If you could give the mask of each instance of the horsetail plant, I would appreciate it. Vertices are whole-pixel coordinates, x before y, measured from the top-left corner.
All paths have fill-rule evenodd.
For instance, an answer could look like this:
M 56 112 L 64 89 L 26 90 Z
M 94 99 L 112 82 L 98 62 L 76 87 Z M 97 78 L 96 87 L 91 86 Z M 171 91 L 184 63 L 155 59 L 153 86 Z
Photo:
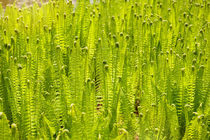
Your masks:
M 204 0 L 110 0 L 94 0 L 92 4 L 87 0 L 77 0 L 76 7 L 71 0 L 49 0 L 49 2 L 39 5 L 35 2 L 30 6 L 23 5 L 20 9 L 14 4 L 8 5 L 4 10 L 0 4 L 0 139 L 4 140 L 45 139 L 78 140 L 83 139 L 92 140 L 96 139 L 107 140 L 157 140 L 161 139 L 174 140 L 208 140 L 210 136 L 210 40 L 210 0 Z

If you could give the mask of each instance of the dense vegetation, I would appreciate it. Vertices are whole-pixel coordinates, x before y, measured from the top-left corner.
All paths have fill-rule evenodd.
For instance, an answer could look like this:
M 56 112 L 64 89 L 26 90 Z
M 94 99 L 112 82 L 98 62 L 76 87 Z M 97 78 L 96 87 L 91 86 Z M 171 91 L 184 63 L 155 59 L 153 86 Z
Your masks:
M 35 3 L 29 7 L 24 6 L 20 9 L 13 5 L 6 7 L 5 11 L 0 7 L 0 136 L 0 140 L 49 139 L 65 140 L 69 139 L 78 140 L 83 139 L 92 140 L 96 139 L 107 140 L 130 140 L 134 139 L 147 140 L 177 140 L 181 139 L 188 140 L 208 140 L 210 136 L 210 35 L 210 0 L 101 0 L 92 4 L 86 0 L 78 0 L 76 8 L 70 1 L 60 0 L 55 1 L 51 0 L 40 7 Z

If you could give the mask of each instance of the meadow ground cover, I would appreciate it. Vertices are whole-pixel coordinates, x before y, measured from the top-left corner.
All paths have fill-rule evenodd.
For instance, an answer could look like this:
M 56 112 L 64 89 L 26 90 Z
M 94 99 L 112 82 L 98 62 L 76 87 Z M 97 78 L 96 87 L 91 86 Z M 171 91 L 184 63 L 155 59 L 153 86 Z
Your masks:
M 90 140 L 157 140 L 208 140 L 210 136 L 210 38 L 210 0 L 204 0 L 99 0 L 92 3 L 86 0 L 78 0 L 75 8 L 71 0 L 51 0 L 46 3 L 39 4 L 35 2 L 30 6 L 24 6 L 20 8 L 13 4 L 4 9 L 0 5 L 0 140 L 47 139 L 66 140 L 70 139 L 75 140 L 85 139 Z

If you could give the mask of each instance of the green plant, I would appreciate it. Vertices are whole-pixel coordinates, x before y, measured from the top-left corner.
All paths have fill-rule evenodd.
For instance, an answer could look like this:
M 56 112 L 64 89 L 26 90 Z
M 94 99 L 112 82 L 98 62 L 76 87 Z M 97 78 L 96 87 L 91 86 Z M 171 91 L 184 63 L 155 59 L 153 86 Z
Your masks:
M 209 139 L 210 123 L 210 63 L 209 59 L 210 53 L 209 45 L 210 39 L 210 0 L 188 0 L 190 1 L 176 0 L 104 0 L 96 1 L 92 4 L 86 0 L 78 0 L 76 8 L 70 1 L 60 0 L 49 0 L 48 4 L 43 2 L 40 8 L 36 2 L 31 6 L 18 9 L 15 4 L 7 6 L 5 12 L 0 5 L 0 93 L 0 139 L 6 140 L 11 139 L 86 139 L 90 140 L 97 139 L 111 139 L 115 140 L 128 139 L 171 139 L 175 140 L 180 139 L 198 139 L 205 140 Z

